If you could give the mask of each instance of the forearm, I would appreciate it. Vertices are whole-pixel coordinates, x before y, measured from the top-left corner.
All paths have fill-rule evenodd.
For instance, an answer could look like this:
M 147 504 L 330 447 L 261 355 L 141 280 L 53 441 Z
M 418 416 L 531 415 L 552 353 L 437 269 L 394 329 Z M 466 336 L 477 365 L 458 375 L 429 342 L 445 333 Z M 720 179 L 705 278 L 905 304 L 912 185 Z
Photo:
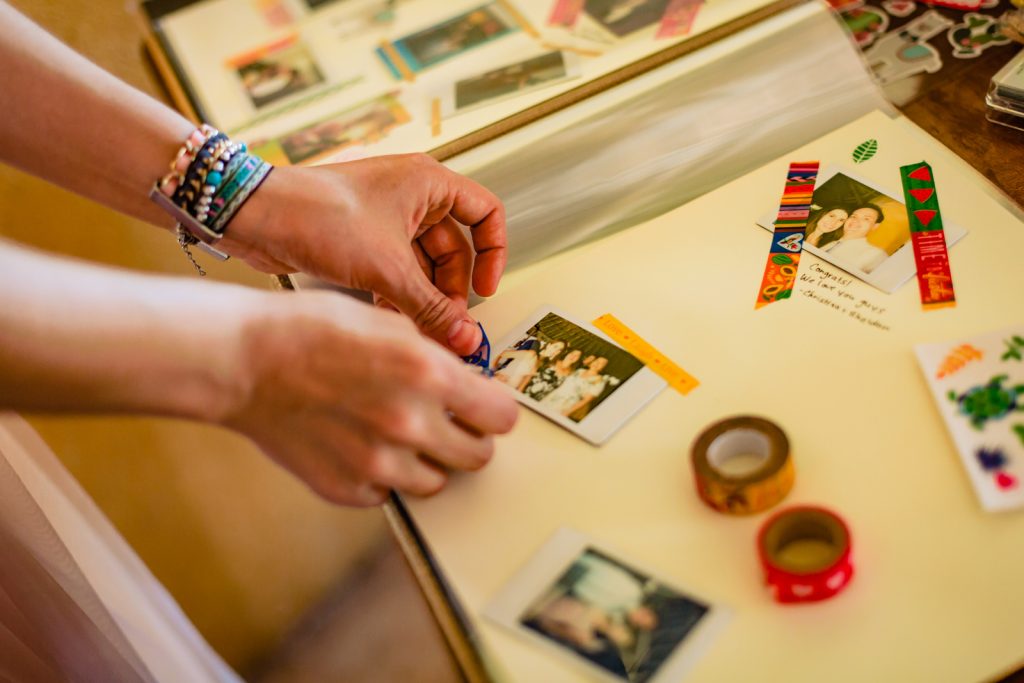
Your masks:
M 103 412 L 127 412 L 219 420 L 245 389 L 240 380 L 238 350 L 248 322 L 254 319 L 270 294 L 233 286 L 139 275 L 55 259 L 0 241 L 0 410 Z
M 0 121 L 0 160 L 123 212 L 169 229 L 171 220 L 146 198 L 154 180 L 168 170 L 168 163 L 194 126 L 184 117 L 92 64 L 0 0 L 0 93 L 4 93 L 4 109 Z

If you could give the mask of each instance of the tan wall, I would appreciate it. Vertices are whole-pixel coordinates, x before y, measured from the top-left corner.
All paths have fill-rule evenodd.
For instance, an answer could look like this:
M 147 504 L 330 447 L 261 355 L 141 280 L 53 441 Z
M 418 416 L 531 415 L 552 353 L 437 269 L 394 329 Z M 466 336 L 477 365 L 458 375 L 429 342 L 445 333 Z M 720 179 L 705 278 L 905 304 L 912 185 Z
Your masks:
M 328 506 L 264 457 L 245 440 L 225 431 L 187 423 L 153 419 L 29 417 L 34 425 L 186 611 L 206 637 L 231 664 L 243 669 L 277 641 L 278 636 L 329 586 L 343 580 L 355 561 L 377 542 L 383 528 L 380 512 L 349 510 Z M 108 264 L 196 277 L 169 233 L 142 224 L 0 164 L 0 235 L 45 249 Z M 89 58 L 134 86 L 165 99 L 143 53 L 140 33 L 125 0 L 63 1 L 13 0 L 12 4 Z M 266 288 L 269 279 L 235 262 L 214 265 L 206 261 L 211 277 Z

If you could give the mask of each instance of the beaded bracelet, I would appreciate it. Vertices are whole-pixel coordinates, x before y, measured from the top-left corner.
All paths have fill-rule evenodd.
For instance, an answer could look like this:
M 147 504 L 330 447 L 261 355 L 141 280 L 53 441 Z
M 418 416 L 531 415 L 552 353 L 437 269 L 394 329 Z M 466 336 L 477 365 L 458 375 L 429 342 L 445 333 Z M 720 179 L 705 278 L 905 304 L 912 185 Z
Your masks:
M 249 154 L 244 143 L 235 143 L 211 126 L 204 124 L 190 134 L 170 164 L 170 171 L 155 183 L 149 197 L 177 221 L 176 232 L 179 244 L 201 276 L 206 273 L 195 260 L 189 247 L 195 245 L 222 261 L 229 257 L 212 246 L 222 237 L 231 220 L 269 174 L 273 167 L 255 155 Z

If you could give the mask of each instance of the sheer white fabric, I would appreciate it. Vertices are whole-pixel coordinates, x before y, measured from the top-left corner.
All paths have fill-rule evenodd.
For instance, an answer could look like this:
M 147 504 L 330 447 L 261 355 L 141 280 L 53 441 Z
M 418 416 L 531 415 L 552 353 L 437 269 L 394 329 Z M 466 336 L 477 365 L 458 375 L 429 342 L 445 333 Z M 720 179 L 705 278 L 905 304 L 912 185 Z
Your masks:
M 241 681 L 208 645 L 169 595 L 29 425 L 16 416 L 0 413 L 0 681 L 116 681 L 120 682 L 187 681 L 192 683 Z

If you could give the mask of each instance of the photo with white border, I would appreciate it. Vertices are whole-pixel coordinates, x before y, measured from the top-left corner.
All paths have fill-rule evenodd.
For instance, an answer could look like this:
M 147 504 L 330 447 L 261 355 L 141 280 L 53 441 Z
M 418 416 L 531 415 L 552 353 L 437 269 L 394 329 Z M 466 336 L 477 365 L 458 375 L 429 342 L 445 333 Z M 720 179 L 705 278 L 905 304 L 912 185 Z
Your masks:
M 623 561 L 583 533 L 561 527 L 484 608 L 484 616 L 605 682 L 665 683 L 678 681 L 709 646 L 728 620 L 727 610 L 677 589 L 650 572 Z
M 666 382 L 635 357 L 613 342 L 591 325 L 577 321 L 549 306 L 538 310 L 492 347 L 491 367 L 495 379 L 513 391 L 517 400 L 531 409 L 594 444 L 601 444 L 606 440 L 666 386 Z
M 916 269 L 908 217 L 901 191 L 895 194 L 866 179 L 837 166 L 829 166 L 819 175 L 813 195 L 810 215 L 803 242 L 803 250 L 813 254 L 887 293 L 891 293 L 915 275 Z M 951 246 L 968 233 L 965 228 L 943 220 L 947 248 Z M 774 211 L 763 215 L 756 223 L 772 232 L 776 215 Z

